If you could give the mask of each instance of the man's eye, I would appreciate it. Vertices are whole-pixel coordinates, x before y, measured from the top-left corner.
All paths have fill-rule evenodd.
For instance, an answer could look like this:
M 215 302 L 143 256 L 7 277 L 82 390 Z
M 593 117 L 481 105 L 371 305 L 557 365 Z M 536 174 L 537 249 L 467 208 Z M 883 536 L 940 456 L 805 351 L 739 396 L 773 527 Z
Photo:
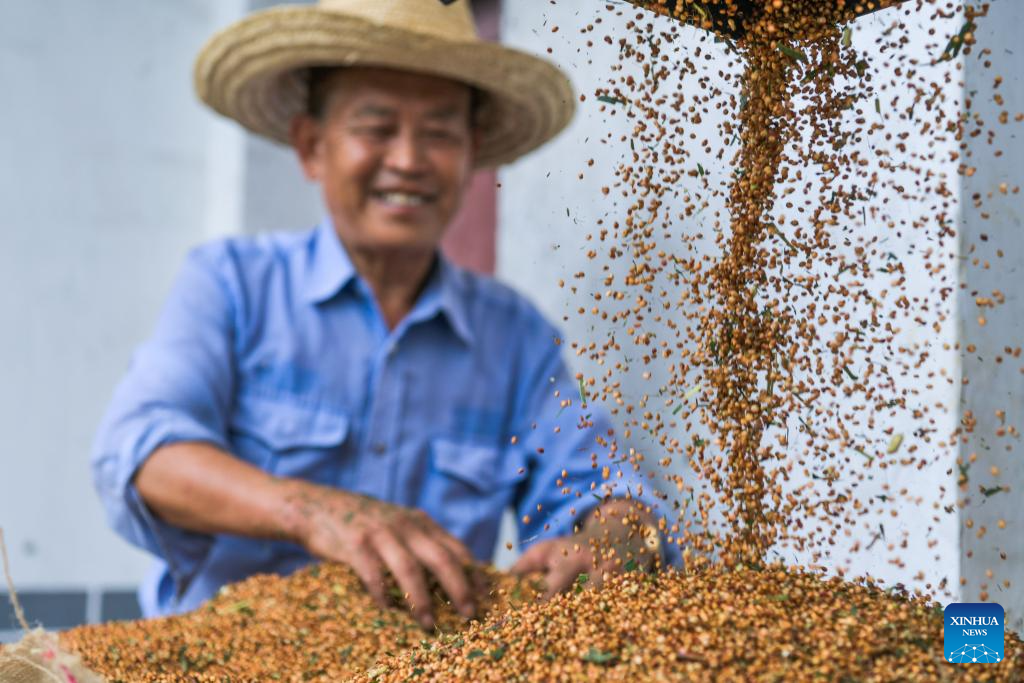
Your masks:
M 382 125 L 375 125 L 371 126 L 360 126 L 355 129 L 356 134 L 363 136 L 375 138 L 387 138 L 393 134 L 394 127 Z
M 426 129 L 423 134 L 427 139 L 443 141 L 458 141 L 462 139 L 462 135 L 457 131 L 445 128 L 438 128 L 434 129 Z

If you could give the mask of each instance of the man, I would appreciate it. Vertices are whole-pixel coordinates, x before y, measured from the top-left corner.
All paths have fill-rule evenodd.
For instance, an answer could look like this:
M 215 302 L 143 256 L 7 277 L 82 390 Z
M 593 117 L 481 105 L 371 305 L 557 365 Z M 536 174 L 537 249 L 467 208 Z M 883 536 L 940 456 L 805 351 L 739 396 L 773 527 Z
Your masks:
M 615 571 L 630 558 L 647 563 L 656 555 L 650 505 L 631 467 L 606 472 L 610 431 L 604 414 L 583 405 L 555 344 L 557 334 L 525 300 L 492 281 L 457 269 L 438 255 L 438 243 L 455 214 L 474 168 L 512 160 L 554 136 L 572 117 L 572 91 L 562 73 L 540 59 L 477 40 L 465 0 L 448 6 L 424 0 L 325 0 L 318 6 L 276 8 L 253 15 L 211 39 L 197 61 L 196 84 L 203 101 L 259 133 L 292 144 L 306 176 L 320 185 L 327 215 L 315 231 L 212 243 L 190 253 L 152 338 L 138 353 L 100 428 L 93 460 L 96 484 L 115 530 L 161 559 L 139 594 L 146 616 L 193 609 L 224 584 L 260 572 L 289 572 L 315 558 L 348 563 L 382 605 L 384 572 L 392 573 L 422 625 L 432 625 L 427 580 L 432 574 L 465 617 L 474 614 L 473 587 L 465 566 L 492 557 L 501 513 L 515 506 L 526 551 L 515 570 L 545 572 L 550 593 L 565 589 L 581 571 Z

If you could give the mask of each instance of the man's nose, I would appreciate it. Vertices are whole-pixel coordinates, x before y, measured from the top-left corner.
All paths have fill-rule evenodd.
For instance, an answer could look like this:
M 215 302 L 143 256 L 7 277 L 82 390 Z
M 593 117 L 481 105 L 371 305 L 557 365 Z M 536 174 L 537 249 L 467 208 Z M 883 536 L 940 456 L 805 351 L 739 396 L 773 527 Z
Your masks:
M 416 174 L 422 172 L 425 166 L 425 158 L 424 148 L 415 131 L 412 127 L 402 127 L 392 139 L 388 147 L 386 159 L 386 165 L 392 170 L 406 174 Z

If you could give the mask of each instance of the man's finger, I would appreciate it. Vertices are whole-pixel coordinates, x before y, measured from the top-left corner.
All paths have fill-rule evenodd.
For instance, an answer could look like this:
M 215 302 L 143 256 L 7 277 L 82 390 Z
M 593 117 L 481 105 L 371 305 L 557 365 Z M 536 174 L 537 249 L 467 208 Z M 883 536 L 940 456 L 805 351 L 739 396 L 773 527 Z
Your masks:
M 359 578 L 370 595 L 381 609 L 385 609 L 389 607 L 384 590 L 384 572 L 380 559 L 374 549 L 365 546 L 361 551 L 343 559 L 338 558 L 338 560 L 348 564 Z
M 548 569 L 550 555 L 557 541 L 553 540 L 548 540 L 534 544 L 525 551 L 511 568 L 509 572 L 519 575 L 536 572 L 546 572 Z
M 586 572 L 590 567 L 590 563 L 585 560 L 582 555 L 575 555 L 571 553 L 568 557 L 559 557 L 552 565 L 545 578 L 547 589 L 544 596 L 545 601 L 562 592 L 572 586 L 580 574 Z
M 460 540 L 456 538 L 434 520 L 428 514 L 423 513 L 421 519 L 424 532 L 437 541 L 441 543 L 456 557 L 458 561 L 464 565 L 475 564 L 475 559 L 470 551 Z
M 434 620 L 431 608 L 431 601 L 422 567 L 417 559 L 403 544 L 398 538 L 389 532 L 380 532 L 375 537 L 375 547 L 381 558 L 396 580 L 400 589 L 408 596 L 407 601 L 413 615 L 426 630 L 434 627 Z
M 451 600 L 460 614 L 467 619 L 474 617 L 476 609 L 473 599 L 472 588 L 468 580 L 461 561 L 443 544 L 423 533 L 413 533 L 405 539 L 409 549 L 430 571 L 437 578 L 446 594 Z
M 476 564 L 476 560 L 469 549 L 459 540 L 450 536 L 443 536 L 438 539 L 457 560 L 462 566 L 470 566 Z
M 481 565 L 475 564 L 465 566 L 464 569 L 472 586 L 474 595 L 480 596 L 484 596 L 489 594 L 492 587 L 491 581 Z

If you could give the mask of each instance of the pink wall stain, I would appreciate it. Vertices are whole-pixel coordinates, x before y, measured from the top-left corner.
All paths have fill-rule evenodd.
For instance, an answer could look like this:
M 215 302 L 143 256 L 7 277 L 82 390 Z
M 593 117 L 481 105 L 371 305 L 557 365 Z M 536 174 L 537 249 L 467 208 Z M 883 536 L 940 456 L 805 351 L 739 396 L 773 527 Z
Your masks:
M 493 274 L 495 266 L 495 255 L 497 208 L 497 175 L 491 169 L 476 172 L 472 180 L 462 207 L 448 230 L 442 243 L 442 249 L 449 259 L 458 265 L 481 274 Z M 498 40 L 500 29 L 500 0 L 478 0 L 473 4 L 480 35 L 486 40 Z

